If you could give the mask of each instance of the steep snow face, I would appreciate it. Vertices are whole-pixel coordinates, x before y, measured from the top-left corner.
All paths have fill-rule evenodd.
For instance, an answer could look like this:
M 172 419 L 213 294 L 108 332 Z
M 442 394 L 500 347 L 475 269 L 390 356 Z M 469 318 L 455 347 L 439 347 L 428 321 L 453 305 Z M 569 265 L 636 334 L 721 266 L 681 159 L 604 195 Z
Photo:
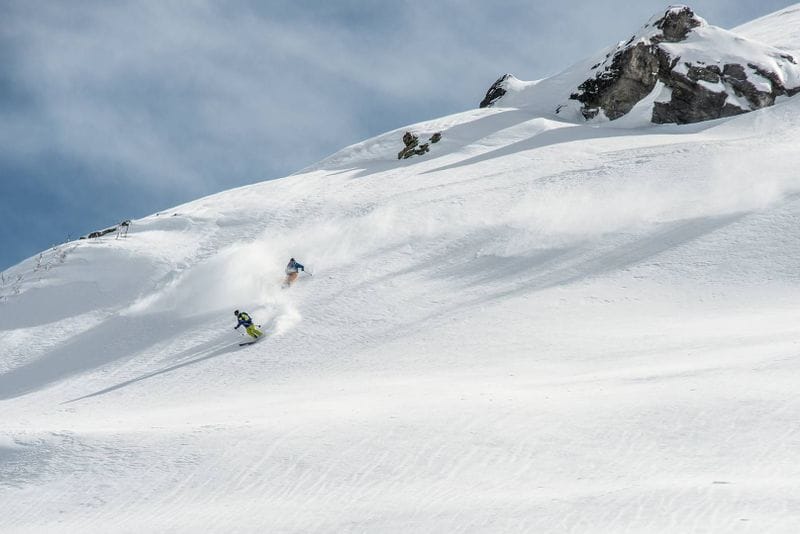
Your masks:
M 0 532 L 403 532 L 502 531 L 688 532 L 693 530 L 793 532 L 800 521 L 796 432 L 800 279 L 800 100 L 790 99 L 754 113 L 706 123 L 631 128 L 667 90 L 657 87 L 626 116 L 612 123 L 585 125 L 544 118 L 530 109 L 484 108 L 417 124 L 358 143 L 291 177 L 220 193 L 133 222 L 127 239 L 110 236 L 61 245 L 2 273 L 0 286 Z M 442 138 L 424 157 L 397 161 L 406 129 L 422 136 L 442 131 Z M 268 335 L 259 344 L 240 348 L 232 310 L 247 310 Z M 282 290 L 283 268 L 292 255 L 309 268 L 293 287 Z
M 617 119 L 629 113 L 631 109 L 648 96 L 652 96 L 648 123 L 689 123 L 738 114 L 772 105 L 777 97 L 794 95 L 800 88 L 800 66 L 795 58 L 787 51 L 744 38 L 734 33 L 710 25 L 686 6 L 674 6 L 654 17 L 629 39 L 554 77 L 537 83 L 525 83 L 507 74 L 495 83 L 481 104 L 531 109 L 546 116 L 558 115 L 572 121 Z M 660 88 L 659 95 L 652 95 L 656 87 Z
M 771 14 L 734 28 L 732 31 L 738 35 L 757 41 L 800 55 L 800 2 Z

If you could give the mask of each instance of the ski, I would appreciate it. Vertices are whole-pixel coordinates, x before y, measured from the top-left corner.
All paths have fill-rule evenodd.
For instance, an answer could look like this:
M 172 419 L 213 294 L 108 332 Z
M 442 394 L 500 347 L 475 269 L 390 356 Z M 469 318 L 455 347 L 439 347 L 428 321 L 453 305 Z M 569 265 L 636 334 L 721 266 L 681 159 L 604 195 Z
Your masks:
M 243 342 L 239 343 L 239 346 L 243 346 L 250 345 L 254 344 L 261 340 L 262 335 L 261 337 L 248 341 Z M 258 325 L 259 327 L 262 325 Z

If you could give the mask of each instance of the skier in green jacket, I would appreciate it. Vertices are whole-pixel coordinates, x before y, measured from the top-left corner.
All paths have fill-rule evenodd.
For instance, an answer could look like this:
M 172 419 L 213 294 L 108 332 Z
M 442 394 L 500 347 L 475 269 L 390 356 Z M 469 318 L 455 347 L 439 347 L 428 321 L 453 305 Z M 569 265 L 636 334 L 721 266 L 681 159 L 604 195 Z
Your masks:
M 247 334 L 257 340 L 265 334 L 254 325 L 250 316 L 245 312 L 240 312 L 239 310 L 235 310 L 234 313 L 237 317 L 238 323 L 233 329 L 237 329 L 241 326 L 245 327 Z

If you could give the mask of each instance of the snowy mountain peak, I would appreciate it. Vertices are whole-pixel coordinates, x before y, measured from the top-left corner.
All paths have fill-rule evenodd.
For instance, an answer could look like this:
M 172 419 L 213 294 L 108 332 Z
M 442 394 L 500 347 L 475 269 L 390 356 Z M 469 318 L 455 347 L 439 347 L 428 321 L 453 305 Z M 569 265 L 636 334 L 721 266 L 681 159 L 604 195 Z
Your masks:
M 522 82 L 509 74 L 496 81 L 480 106 L 532 108 L 546 115 L 557 115 L 573 122 L 615 120 L 627 115 L 635 108 L 643 123 L 691 123 L 735 115 L 773 105 L 778 97 L 795 95 L 800 89 L 800 68 L 792 53 L 746 38 L 708 23 L 688 6 L 676 5 L 653 17 L 631 38 L 551 78 L 537 82 Z

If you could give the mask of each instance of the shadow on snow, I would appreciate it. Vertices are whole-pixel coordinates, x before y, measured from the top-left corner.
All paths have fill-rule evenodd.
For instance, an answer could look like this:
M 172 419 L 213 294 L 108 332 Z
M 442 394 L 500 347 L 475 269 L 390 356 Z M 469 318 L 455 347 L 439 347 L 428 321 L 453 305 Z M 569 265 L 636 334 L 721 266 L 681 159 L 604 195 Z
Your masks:
M 196 364 L 240 349 L 239 341 L 232 344 L 227 342 L 206 351 L 206 353 L 201 356 L 163 368 L 103 389 L 96 392 L 63 402 L 62 404 L 68 404 L 93 397 L 98 396 L 129 386 L 138 382 L 177 370 L 181 368 Z

